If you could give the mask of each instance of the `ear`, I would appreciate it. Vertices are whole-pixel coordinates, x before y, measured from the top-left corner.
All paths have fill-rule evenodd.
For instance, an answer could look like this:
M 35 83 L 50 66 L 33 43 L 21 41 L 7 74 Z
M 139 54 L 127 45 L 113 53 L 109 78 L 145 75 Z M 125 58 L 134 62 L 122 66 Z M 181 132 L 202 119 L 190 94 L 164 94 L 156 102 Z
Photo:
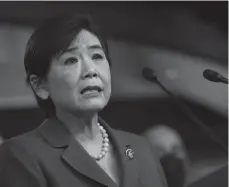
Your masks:
M 48 99 L 49 95 L 47 83 L 45 80 L 43 80 L 35 75 L 31 74 L 29 79 L 31 86 L 36 95 L 40 98 L 44 100 Z

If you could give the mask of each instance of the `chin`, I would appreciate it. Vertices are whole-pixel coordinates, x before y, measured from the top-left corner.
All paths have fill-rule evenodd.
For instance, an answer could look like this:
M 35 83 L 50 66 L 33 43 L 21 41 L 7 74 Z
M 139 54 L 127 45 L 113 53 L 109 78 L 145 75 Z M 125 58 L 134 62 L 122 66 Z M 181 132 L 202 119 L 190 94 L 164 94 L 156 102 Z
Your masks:
M 91 100 L 90 102 L 82 103 L 82 105 L 78 107 L 83 111 L 86 112 L 98 112 L 102 110 L 107 104 L 107 101 L 103 100 Z
M 85 110 L 92 111 L 97 111 L 98 112 L 102 110 L 106 105 L 106 103 L 92 103 L 92 104 L 85 106 Z

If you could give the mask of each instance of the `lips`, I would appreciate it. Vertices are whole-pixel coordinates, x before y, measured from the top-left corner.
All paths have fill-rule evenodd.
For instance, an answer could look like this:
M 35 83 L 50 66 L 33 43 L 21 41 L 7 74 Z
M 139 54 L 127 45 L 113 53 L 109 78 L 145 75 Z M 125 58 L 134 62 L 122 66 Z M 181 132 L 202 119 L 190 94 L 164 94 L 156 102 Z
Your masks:
M 99 86 L 88 86 L 84 88 L 80 91 L 81 94 L 85 94 L 96 93 L 101 92 L 103 89 Z

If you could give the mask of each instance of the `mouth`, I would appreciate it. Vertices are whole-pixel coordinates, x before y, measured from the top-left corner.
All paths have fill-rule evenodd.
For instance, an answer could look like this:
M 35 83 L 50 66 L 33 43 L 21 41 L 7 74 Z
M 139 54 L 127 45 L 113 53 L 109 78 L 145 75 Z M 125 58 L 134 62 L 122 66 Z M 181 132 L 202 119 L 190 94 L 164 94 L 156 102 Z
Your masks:
M 101 92 L 104 90 L 99 86 L 88 86 L 84 88 L 80 91 L 80 94 L 85 95 L 96 94 Z

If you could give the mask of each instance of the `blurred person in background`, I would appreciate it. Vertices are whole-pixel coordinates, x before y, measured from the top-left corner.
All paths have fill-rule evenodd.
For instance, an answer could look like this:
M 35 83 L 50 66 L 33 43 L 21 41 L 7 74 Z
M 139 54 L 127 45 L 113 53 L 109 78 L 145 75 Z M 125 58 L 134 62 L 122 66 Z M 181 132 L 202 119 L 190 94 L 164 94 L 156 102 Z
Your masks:
M 3 145 L 4 140 L 3 136 L 1 134 L 0 132 L 0 147 L 2 143 Z
M 147 138 L 156 151 L 161 162 L 164 172 L 166 176 L 169 187 L 181 187 L 187 185 L 188 173 L 190 162 L 184 143 L 181 137 L 176 130 L 166 125 L 156 125 L 151 128 L 150 128 L 143 133 L 143 136 Z
M 9 187 L 82 187 L 87 186 L 100 187 L 104 186 L 115 187 L 119 186 L 126 187 L 167 187 L 167 182 L 160 161 L 157 156 L 156 151 L 144 137 L 127 132 L 113 129 L 103 120 L 98 116 L 98 112 L 106 106 L 110 98 L 111 92 L 111 62 L 109 57 L 107 44 L 97 26 L 91 23 L 90 19 L 73 14 L 69 14 L 51 19 L 34 31 L 27 44 L 24 62 L 28 83 L 31 87 L 37 100 L 39 107 L 46 112 L 46 118 L 38 128 L 4 142 L 0 149 L 0 186 Z

